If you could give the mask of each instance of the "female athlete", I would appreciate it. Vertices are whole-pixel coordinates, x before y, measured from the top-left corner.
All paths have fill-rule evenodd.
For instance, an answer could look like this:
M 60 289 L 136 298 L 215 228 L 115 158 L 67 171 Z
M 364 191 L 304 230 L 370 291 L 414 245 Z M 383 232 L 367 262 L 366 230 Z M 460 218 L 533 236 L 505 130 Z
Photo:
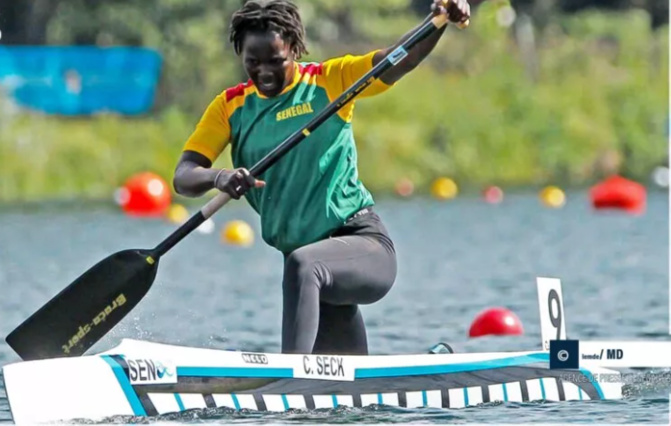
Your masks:
M 179 194 L 196 198 L 214 187 L 236 199 L 244 195 L 251 206 L 260 216 L 263 240 L 284 254 L 282 341 L 282 353 L 305 353 L 368 354 L 367 336 L 359 305 L 374 303 L 385 296 L 395 281 L 397 268 L 394 244 L 380 218 L 373 210 L 374 199 L 358 177 L 356 148 L 352 128 L 354 101 L 347 104 L 274 165 L 258 180 L 250 175 L 248 169 L 335 99 L 408 37 L 408 33 L 395 45 L 361 55 L 347 55 L 316 63 L 298 62 L 302 55 L 307 53 L 304 30 L 298 8 L 288 0 L 249 0 L 231 17 L 230 40 L 249 77 L 248 81 L 223 91 L 209 105 L 185 145 L 174 175 L 173 185 Z M 358 96 L 363 98 L 381 94 L 418 65 L 433 49 L 444 32 L 444 27 L 415 46 L 405 59 L 391 69 Z M 466 0 L 434 0 L 427 20 L 444 13 L 451 22 L 460 23 L 470 19 L 470 7 Z M 216 169 L 211 166 L 230 142 L 234 170 Z

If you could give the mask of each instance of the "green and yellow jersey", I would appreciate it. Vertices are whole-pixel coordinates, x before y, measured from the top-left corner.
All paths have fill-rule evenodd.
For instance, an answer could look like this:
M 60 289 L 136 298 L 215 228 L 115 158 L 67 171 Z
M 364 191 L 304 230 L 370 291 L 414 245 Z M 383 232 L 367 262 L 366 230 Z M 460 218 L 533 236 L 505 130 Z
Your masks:
M 285 253 L 324 238 L 344 223 L 346 219 L 359 210 L 374 204 L 372 196 L 358 178 L 356 149 L 352 126 L 354 104 L 352 100 L 264 173 L 260 178 L 266 182 L 266 187 L 250 189 L 245 195 L 252 208 L 260 214 L 263 240 L 270 245 Z M 210 103 L 193 133 L 183 149 L 198 152 L 214 162 L 230 142 L 232 150 L 232 160 L 234 167 L 250 168 L 275 147 L 305 124 L 356 81 L 372 68 L 374 51 L 362 56 L 347 55 L 318 63 L 295 63 L 294 81 L 279 95 L 272 98 L 264 97 L 250 81 L 225 90 Z M 358 97 L 372 96 L 384 92 L 389 86 L 377 80 Z

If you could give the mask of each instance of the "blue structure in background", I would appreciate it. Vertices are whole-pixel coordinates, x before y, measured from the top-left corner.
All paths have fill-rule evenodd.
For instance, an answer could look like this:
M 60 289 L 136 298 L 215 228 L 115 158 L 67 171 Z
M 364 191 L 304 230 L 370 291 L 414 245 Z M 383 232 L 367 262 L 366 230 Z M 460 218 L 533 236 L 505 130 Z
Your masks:
M 127 115 L 135 115 L 144 113 L 151 109 L 160 75 L 162 59 L 159 53 L 152 49 L 121 47 L 100 48 L 96 47 L 58 46 L 13 47 L 0 46 L 0 90 L 8 94 L 21 106 L 50 114 L 69 115 L 86 115 L 105 112 L 111 112 Z

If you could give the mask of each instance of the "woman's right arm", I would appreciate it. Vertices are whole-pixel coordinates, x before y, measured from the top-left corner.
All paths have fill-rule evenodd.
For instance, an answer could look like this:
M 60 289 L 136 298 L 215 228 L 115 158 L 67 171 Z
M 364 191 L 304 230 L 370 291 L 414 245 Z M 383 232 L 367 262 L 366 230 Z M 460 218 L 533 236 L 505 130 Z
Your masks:
M 234 199 L 238 199 L 249 189 L 253 187 L 259 188 L 264 186 L 264 182 L 254 179 L 245 168 L 240 168 L 231 170 L 211 168 L 212 164 L 226 146 L 231 136 L 231 131 L 225 106 L 225 99 L 224 95 L 218 95 L 209 105 L 198 124 L 186 143 L 176 167 L 173 179 L 173 187 L 177 193 L 189 197 L 198 197 L 214 188 L 227 193 Z
M 173 179 L 173 187 L 178 194 L 190 197 L 198 197 L 215 187 L 214 182 L 220 170 L 211 168 L 211 162 L 207 157 L 199 153 L 192 151 L 184 151 L 176 167 Z
M 210 160 L 202 154 L 188 150 L 183 152 L 177 165 L 173 179 L 173 187 L 177 193 L 189 197 L 198 197 L 214 188 L 227 193 L 236 200 L 243 196 L 251 188 L 260 188 L 264 186 L 265 182 L 252 177 L 244 167 L 231 170 L 221 169 L 212 169 Z

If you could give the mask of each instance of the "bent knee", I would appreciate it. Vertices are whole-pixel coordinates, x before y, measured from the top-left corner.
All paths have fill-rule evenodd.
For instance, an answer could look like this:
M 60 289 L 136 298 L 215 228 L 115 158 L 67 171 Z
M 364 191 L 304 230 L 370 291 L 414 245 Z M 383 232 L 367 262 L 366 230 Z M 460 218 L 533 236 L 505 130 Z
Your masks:
M 323 285 L 328 278 L 328 272 L 321 263 L 310 254 L 309 250 L 305 250 L 301 248 L 296 250 L 288 255 L 285 260 L 284 279 L 284 286 L 289 285 L 295 287 L 301 287 L 307 285 L 316 285 L 319 289 Z

